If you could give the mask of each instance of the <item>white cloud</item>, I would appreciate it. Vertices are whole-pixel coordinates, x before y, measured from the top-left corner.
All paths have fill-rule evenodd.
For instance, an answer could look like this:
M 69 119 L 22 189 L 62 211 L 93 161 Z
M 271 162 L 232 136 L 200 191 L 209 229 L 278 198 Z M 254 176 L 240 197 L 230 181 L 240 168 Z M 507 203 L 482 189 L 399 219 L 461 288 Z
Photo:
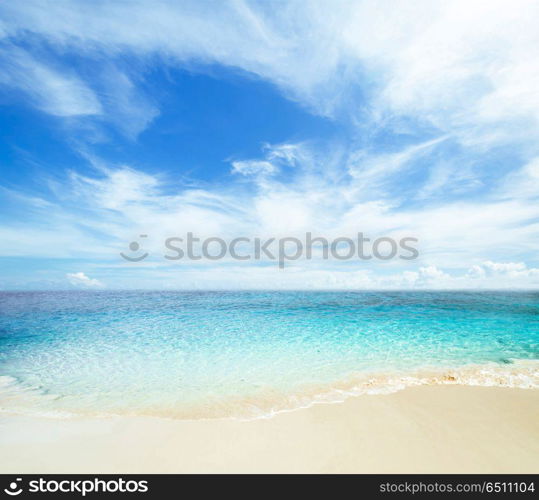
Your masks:
M 539 268 L 528 268 L 526 264 L 522 262 L 498 262 L 486 261 L 478 266 L 474 266 L 473 270 L 478 271 L 479 277 L 492 276 L 513 278 L 517 279 L 522 278 L 539 278 Z
M 539 157 L 534 158 L 521 168 L 517 169 L 506 176 L 501 182 L 496 194 L 499 198 L 512 197 L 517 197 L 523 200 L 528 199 L 533 203 L 533 199 L 539 198 Z
M 97 82 L 102 88 L 101 102 L 107 114 L 108 120 L 121 130 L 128 137 L 134 139 L 159 115 L 159 110 L 156 104 L 151 101 L 135 84 L 125 73 L 120 71 L 112 65 L 108 64 L 102 72 Z
M 99 178 L 85 177 L 74 172 L 70 174 L 73 191 L 71 195 L 77 197 L 82 197 L 86 203 L 106 209 L 128 211 L 131 205 L 143 205 L 156 197 L 158 187 L 160 183 L 158 178 L 126 167 L 118 169 L 102 169 L 103 176 Z
M 384 187 L 384 184 L 392 180 L 396 174 L 400 172 L 407 167 L 414 165 L 417 159 L 431 151 L 434 147 L 444 141 L 445 136 L 407 147 L 403 150 L 395 153 L 389 153 L 370 155 L 361 150 L 352 155 L 348 169 L 350 174 L 355 180 L 355 184 L 356 188 L 364 191 L 369 190 L 371 194 L 380 195 L 379 190 Z
M 261 160 L 251 160 L 249 161 L 233 161 L 232 164 L 233 167 L 232 172 L 244 175 L 268 175 L 277 172 L 276 166 L 268 161 Z
M 111 64 L 107 64 L 105 70 L 98 73 L 92 72 L 91 82 L 79 75 L 75 70 L 42 58 L 39 60 L 27 51 L 8 43 L 3 48 L 0 44 L 0 85 L 11 88 L 23 93 L 27 97 L 27 102 L 46 113 L 63 118 L 94 119 L 93 124 L 103 121 L 108 121 L 118 128 L 123 134 L 132 139 L 145 129 L 159 113 L 158 107 L 135 86 L 129 77 Z
M 78 272 L 72 273 L 65 274 L 70 284 L 77 287 L 90 288 L 96 288 L 103 287 L 103 285 L 100 281 L 96 279 L 92 279 L 87 276 L 82 272 Z
M 11 45 L 4 49 L 0 48 L 0 58 L 1 62 L 0 83 L 16 88 L 26 93 L 35 106 L 45 112 L 58 116 L 67 117 L 76 116 L 99 115 L 102 111 L 100 103 L 93 91 L 73 72 L 56 70 L 36 60 L 26 52 Z
M 511 5 L 504 1 L 477 1 L 472 3 L 458 0 L 450 2 L 417 1 L 413 2 L 396 2 L 390 13 L 378 3 L 368 2 L 360 4 L 352 16 L 346 36 L 350 50 L 361 60 L 383 73 L 378 99 L 379 109 L 427 120 L 441 129 L 458 134 L 463 141 L 476 142 L 507 140 L 516 136 L 532 137 L 537 133 L 539 121 L 539 100 L 535 91 L 539 78 L 539 63 L 535 55 L 539 48 L 539 36 L 535 27 L 539 14 L 539 6 L 536 2 L 523 0 Z

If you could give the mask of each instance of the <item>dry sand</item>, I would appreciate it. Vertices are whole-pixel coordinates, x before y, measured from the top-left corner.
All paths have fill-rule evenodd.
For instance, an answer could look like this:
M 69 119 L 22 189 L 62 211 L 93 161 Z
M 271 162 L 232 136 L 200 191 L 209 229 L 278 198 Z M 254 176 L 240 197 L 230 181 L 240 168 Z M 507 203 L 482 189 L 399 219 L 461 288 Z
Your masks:
M 287 473 L 539 473 L 539 391 L 508 388 L 449 386 L 412 387 L 394 394 L 350 398 L 343 403 L 319 405 L 278 415 L 272 418 L 249 421 L 222 420 L 186 421 L 139 417 L 83 418 L 60 420 L 3 414 L 0 420 L 1 473 L 193 473 L 208 472 Z

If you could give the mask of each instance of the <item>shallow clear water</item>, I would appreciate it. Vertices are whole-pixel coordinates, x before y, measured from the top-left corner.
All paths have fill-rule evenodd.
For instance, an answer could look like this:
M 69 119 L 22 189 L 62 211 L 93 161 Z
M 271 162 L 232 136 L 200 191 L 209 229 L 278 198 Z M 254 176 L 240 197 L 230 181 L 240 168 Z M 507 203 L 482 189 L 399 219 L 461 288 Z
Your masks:
M 314 401 L 338 399 L 349 393 L 391 390 L 415 383 L 450 382 L 535 386 L 539 373 L 533 361 L 539 358 L 539 292 L 139 292 L 0 292 L 0 406 L 6 411 L 38 411 L 53 414 L 86 413 L 99 414 L 118 413 L 153 414 L 184 418 L 223 416 L 256 416 L 304 405 Z

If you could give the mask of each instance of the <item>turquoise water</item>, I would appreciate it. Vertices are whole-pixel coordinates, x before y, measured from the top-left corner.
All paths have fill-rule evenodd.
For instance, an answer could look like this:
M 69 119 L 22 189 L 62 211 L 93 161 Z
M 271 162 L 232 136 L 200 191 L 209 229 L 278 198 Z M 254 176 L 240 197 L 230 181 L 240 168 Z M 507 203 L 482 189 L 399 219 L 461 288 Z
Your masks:
M 386 392 L 421 383 L 457 383 L 535 387 L 539 379 L 539 292 L 139 292 L 0 292 L 0 405 L 4 411 L 39 412 L 53 415 L 90 414 L 147 414 L 186 418 L 263 416 L 319 401 L 338 401 L 350 394 Z

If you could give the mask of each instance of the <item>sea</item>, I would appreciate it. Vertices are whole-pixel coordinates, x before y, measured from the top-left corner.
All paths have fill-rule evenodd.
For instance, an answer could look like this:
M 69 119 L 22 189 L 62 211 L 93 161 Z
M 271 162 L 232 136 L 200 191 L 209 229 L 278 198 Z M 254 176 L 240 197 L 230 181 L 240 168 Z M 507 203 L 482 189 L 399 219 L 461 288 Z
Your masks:
M 153 291 L 43 291 L 35 292 L 0 292 L 0 412 L 59 418 L 87 416 L 141 415 L 180 419 L 236 418 L 241 419 L 268 418 L 278 413 L 325 403 L 338 403 L 352 396 L 379 397 L 414 386 L 455 384 L 533 389 L 539 387 L 539 292 L 437 291 L 352 291 L 332 292 L 302 291 L 195 291 L 191 292 Z

